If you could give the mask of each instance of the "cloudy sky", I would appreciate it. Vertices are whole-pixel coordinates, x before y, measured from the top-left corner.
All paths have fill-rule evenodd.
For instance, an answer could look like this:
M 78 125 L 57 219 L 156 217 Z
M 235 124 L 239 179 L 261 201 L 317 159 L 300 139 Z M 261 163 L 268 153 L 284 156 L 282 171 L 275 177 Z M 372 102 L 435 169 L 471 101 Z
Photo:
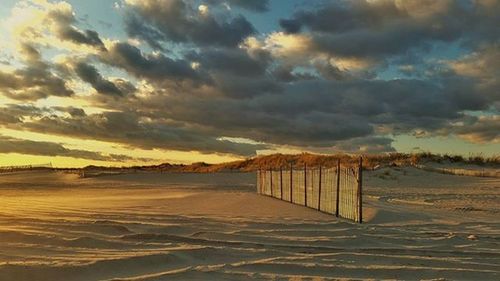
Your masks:
M 51 162 L 58 166 L 78 166 L 90 164 L 113 165 L 171 162 L 186 163 L 195 161 L 220 162 L 271 152 L 363 153 L 427 151 L 442 153 L 496 155 L 500 149 L 500 0 L 407 0 L 312 1 L 296 0 L 114 0 L 59 1 L 37 0 L 0 0 L 0 165 Z

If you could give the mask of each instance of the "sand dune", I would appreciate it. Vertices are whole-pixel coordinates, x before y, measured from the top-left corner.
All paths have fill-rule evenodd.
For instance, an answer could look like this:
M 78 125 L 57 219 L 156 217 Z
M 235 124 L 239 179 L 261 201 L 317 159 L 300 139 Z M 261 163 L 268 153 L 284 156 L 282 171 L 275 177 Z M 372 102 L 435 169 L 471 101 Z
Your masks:
M 399 279 L 500 280 L 500 179 L 464 177 L 425 172 L 414 168 L 388 169 L 366 172 L 365 224 L 355 224 L 309 209 L 255 194 L 255 174 L 133 174 L 81 179 L 74 175 L 59 173 L 20 173 L 0 175 L 0 280 L 267 280 Z

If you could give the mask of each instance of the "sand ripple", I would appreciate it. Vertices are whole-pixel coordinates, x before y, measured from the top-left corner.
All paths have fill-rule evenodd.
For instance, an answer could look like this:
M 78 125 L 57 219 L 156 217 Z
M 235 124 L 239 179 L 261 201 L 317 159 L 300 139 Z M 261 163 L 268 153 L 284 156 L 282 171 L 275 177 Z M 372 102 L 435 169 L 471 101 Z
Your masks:
M 172 197 L 167 194 L 187 191 L 155 186 L 96 189 L 69 189 L 15 191 L 0 185 L 2 208 L 0 212 L 0 280 L 266 280 L 333 280 L 341 278 L 352 279 L 389 279 L 500 280 L 500 221 L 478 218 L 445 220 L 437 215 L 443 208 L 425 213 L 415 212 L 415 203 L 405 209 L 399 205 L 406 203 L 383 200 L 368 200 L 367 206 L 376 209 L 369 223 L 361 225 L 334 219 L 307 209 L 294 206 L 272 199 L 256 196 L 246 183 L 232 191 L 211 189 L 205 191 L 196 188 L 181 196 Z M 101 179 L 93 179 L 95 184 L 104 184 Z M 239 209 L 232 204 L 243 205 Z

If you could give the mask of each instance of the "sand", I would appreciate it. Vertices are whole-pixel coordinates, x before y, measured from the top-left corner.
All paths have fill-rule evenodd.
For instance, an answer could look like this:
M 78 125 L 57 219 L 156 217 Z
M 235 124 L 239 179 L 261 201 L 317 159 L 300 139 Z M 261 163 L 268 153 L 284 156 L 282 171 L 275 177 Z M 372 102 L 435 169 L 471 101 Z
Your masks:
M 357 224 L 306 208 L 255 194 L 255 174 L 132 174 L 80 179 L 75 175 L 59 173 L 23 172 L 0 175 L 0 280 L 243 280 L 334 280 L 338 279 L 473 280 L 500 280 L 500 179 L 457 176 L 428 172 L 412 168 L 388 168 L 365 173 L 365 224 Z

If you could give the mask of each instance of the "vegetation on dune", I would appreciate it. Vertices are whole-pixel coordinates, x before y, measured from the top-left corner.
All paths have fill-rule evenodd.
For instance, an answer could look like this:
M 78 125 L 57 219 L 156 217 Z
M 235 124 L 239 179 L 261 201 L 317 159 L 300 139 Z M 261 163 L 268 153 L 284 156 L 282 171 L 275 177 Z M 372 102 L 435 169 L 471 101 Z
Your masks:
M 286 154 L 275 154 L 256 157 L 238 161 L 216 164 L 210 164 L 202 162 L 193 163 L 189 165 L 164 163 L 159 165 L 124 167 L 118 168 L 106 167 L 88 166 L 82 169 L 87 171 L 96 170 L 121 171 L 145 171 L 168 172 L 194 172 L 198 173 L 221 172 L 227 172 L 231 171 L 238 172 L 255 171 L 261 169 L 272 169 L 287 168 L 291 165 L 297 168 L 302 167 L 305 165 L 309 166 L 336 167 L 339 158 L 343 166 L 355 166 L 359 161 L 359 155 L 344 154 L 326 155 L 303 153 L 294 155 Z M 500 166 L 500 156 L 488 157 L 484 157 L 480 155 L 474 155 L 467 157 L 452 155 L 443 155 L 428 153 L 414 153 L 410 154 L 400 153 L 391 153 L 387 154 L 383 154 L 363 155 L 363 168 L 370 170 L 385 166 L 395 166 L 418 165 L 430 162 L 439 163 L 456 163 L 495 166 Z

